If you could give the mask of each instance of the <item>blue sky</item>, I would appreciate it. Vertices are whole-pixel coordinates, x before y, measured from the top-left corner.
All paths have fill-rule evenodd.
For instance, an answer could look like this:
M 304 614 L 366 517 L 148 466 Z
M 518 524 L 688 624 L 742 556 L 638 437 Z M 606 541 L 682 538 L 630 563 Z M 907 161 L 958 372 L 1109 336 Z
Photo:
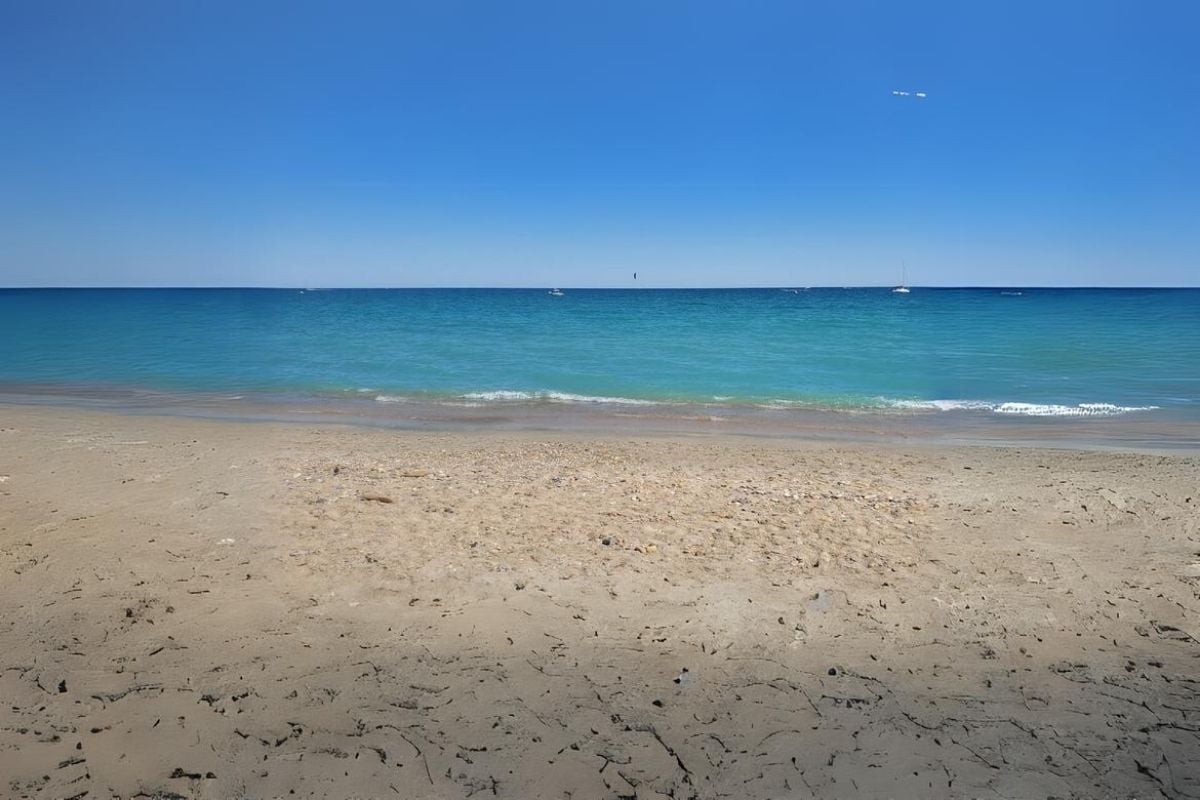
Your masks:
M 875 285 L 897 282 L 902 258 L 914 285 L 1198 285 L 1200 276 L 1200 5 L 1188 2 L 824 3 L 778 2 L 422 2 L 416 3 L 8 2 L 0 16 L 0 285 L 595 286 L 640 286 Z M 926 100 L 892 97 L 892 89 L 925 90 Z

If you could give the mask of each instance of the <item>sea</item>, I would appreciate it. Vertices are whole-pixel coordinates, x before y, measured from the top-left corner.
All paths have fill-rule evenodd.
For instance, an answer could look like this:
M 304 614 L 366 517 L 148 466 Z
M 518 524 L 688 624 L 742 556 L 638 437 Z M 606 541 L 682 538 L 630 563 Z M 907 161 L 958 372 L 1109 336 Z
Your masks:
M 960 420 L 1155 421 L 1192 437 L 1200 420 L 1200 289 L 914 288 L 906 295 L 883 288 L 800 288 L 681 290 L 563 289 L 561 296 L 541 289 L 0 289 L 0 402 L 51 402 L 251 417 L 301 414 L 402 423 L 461 420 L 502 425 L 517 420 L 590 419 L 611 415 L 652 419 L 757 420 L 768 426 L 799 420 L 955 419 Z

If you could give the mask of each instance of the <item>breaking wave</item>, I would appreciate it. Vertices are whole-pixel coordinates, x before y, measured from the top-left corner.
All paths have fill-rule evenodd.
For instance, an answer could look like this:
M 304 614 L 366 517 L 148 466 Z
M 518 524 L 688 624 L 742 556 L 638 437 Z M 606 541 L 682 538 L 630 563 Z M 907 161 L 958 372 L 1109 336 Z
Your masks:
M 377 394 L 374 399 L 377 403 L 414 403 L 433 402 L 445 405 L 476 407 L 495 404 L 540 404 L 638 406 L 699 406 L 780 410 L 820 410 L 854 412 L 919 411 L 954 412 L 977 412 L 1007 416 L 1084 418 L 1109 417 L 1131 413 L 1157 410 L 1158 406 L 1126 406 L 1109 403 L 1062 404 L 949 399 L 920 400 L 887 398 L 787 399 L 778 398 L 766 400 L 749 398 L 741 399 L 730 396 L 713 396 L 711 400 L 658 400 L 617 396 L 589 395 L 551 390 L 489 390 L 442 396 Z
M 953 411 L 961 410 L 970 411 L 981 411 L 1004 415 L 1038 417 L 1102 417 L 1115 416 L 1128 413 L 1156 410 L 1159 406 L 1124 406 L 1107 403 L 1083 403 L 1074 405 L 1015 402 L 993 402 L 969 400 L 892 400 L 886 402 L 893 408 L 920 410 Z
M 475 392 L 461 395 L 461 399 L 497 402 L 537 402 L 607 404 L 643 406 L 660 405 L 658 401 L 620 397 L 584 395 L 554 391 L 526 391 L 498 390 L 497 391 Z

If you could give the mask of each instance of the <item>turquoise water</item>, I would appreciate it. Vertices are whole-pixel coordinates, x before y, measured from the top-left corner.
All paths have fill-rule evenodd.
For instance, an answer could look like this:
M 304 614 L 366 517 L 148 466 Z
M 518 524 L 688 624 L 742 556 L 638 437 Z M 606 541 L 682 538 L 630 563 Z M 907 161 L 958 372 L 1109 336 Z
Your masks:
M 0 290 L 0 388 L 37 385 L 42 392 L 112 388 L 351 397 L 383 404 L 416 400 L 468 405 L 543 403 L 651 404 L 668 402 L 796 408 L 951 410 L 985 415 L 1096 416 L 1163 414 L 1200 419 L 1200 290 L 915 289 L 905 296 L 884 289 L 740 290 L 568 290 L 560 298 L 529 290 Z

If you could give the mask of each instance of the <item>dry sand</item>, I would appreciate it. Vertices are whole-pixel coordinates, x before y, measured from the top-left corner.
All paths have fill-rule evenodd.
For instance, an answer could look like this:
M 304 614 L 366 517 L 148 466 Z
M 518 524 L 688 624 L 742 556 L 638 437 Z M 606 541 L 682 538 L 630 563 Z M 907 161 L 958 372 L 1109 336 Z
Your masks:
M 1196 457 L 1022 449 L 554 434 L 419 433 L 307 425 L 219 422 L 0 405 L 0 794 L 7 797 L 793 798 L 816 797 L 1200 797 L 1200 461 Z

